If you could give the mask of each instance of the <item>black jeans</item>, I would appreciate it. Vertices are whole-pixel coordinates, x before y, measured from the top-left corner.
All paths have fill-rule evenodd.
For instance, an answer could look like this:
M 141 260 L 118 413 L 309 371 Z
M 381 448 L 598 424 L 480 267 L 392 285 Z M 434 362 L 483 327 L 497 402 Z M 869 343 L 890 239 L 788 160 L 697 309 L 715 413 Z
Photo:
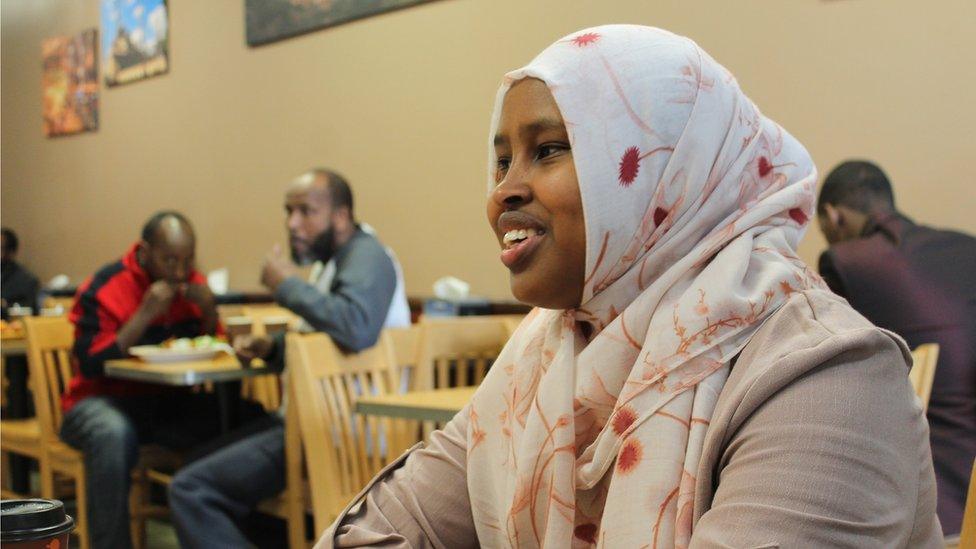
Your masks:
M 128 497 L 132 470 L 138 459 L 139 444 L 156 443 L 178 451 L 187 451 L 207 441 L 212 441 L 220 432 L 217 401 L 213 394 L 195 393 L 175 393 L 163 395 L 132 397 L 89 397 L 76 404 L 65 416 L 60 437 L 67 443 L 83 452 L 88 490 L 88 505 L 90 536 L 94 548 L 131 548 Z
M 242 522 L 261 500 L 277 495 L 285 488 L 284 427 L 280 416 L 270 415 L 252 426 L 252 434 L 181 469 L 170 484 L 170 506 L 181 548 L 248 547 L 248 541 L 242 529 Z

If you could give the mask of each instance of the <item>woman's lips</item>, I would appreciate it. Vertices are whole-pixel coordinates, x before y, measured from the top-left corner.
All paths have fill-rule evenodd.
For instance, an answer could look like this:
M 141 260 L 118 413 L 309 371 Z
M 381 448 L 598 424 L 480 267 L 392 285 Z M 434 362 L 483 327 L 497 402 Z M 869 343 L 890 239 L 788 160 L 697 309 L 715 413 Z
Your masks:
M 544 233 L 542 234 L 533 234 L 505 249 L 501 252 L 500 259 L 504 265 L 514 272 L 522 269 L 527 262 L 529 257 L 535 252 L 542 240 Z
M 499 235 L 503 249 L 500 258 L 503 264 L 514 272 L 520 271 L 526 267 L 530 257 L 538 247 L 547 232 L 544 224 L 534 216 L 520 210 L 509 210 L 502 213 L 496 221 L 496 229 Z

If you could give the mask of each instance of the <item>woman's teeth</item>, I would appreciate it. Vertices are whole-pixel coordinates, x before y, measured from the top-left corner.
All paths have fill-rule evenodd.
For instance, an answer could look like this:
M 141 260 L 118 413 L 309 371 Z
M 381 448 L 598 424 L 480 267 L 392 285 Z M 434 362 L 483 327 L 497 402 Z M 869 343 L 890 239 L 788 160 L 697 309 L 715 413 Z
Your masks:
M 540 229 L 517 229 L 506 232 L 503 238 L 503 242 L 506 247 L 509 248 L 532 236 L 542 235 L 545 232 Z

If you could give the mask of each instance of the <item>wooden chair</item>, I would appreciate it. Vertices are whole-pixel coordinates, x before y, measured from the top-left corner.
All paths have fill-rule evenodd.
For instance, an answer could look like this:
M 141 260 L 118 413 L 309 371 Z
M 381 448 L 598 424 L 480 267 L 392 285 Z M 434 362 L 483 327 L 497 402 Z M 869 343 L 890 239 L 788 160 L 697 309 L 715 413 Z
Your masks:
M 286 489 L 278 496 L 259 502 L 258 509 L 263 513 L 283 519 L 288 523 L 289 547 L 304 547 L 308 545 L 305 535 L 305 524 L 306 506 L 310 499 L 304 472 L 301 437 L 294 406 L 285 411 L 285 435 Z M 242 396 L 259 403 L 269 412 L 277 411 L 281 406 L 282 385 L 278 374 L 269 374 L 244 379 L 242 385 Z M 246 316 L 252 320 L 252 335 L 267 335 L 265 320 L 275 317 L 286 317 L 290 319 L 290 328 L 297 327 L 299 317 L 287 309 L 276 305 L 241 306 L 234 316 Z M 288 397 L 290 402 L 295 402 L 294 388 L 288 388 Z
M 939 345 L 934 343 L 919 345 L 916 349 L 912 351 L 913 365 L 909 373 L 909 378 L 913 388 L 921 401 L 923 410 L 927 410 L 933 383 L 939 352 Z
M 966 509 L 962 515 L 962 531 L 959 535 L 959 549 L 976 549 L 976 461 L 973 461 L 973 472 L 969 479 L 969 490 L 966 494 Z
M 423 319 L 420 324 L 421 333 L 418 351 L 416 383 L 411 385 L 414 390 L 428 390 L 436 388 L 478 385 L 508 339 L 508 332 L 503 319 L 491 316 Z
M 388 334 L 393 345 L 396 375 L 394 381 L 393 388 L 401 392 L 407 390 L 411 385 L 411 378 L 416 370 L 417 358 L 417 352 L 419 348 L 420 328 L 417 324 L 402 328 L 388 328 L 383 331 Z
M 411 384 L 411 390 L 429 390 L 437 388 L 478 386 L 509 338 L 509 333 L 503 315 L 447 318 L 424 318 L 420 324 L 420 339 L 418 347 L 416 375 Z M 423 423 L 422 432 L 424 440 L 428 440 L 431 432 L 444 424 L 427 421 Z
M 306 456 L 316 534 L 323 531 L 346 505 L 385 464 L 399 455 L 414 442 L 403 422 L 391 419 L 354 414 L 355 404 L 360 394 L 386 394 L 390 392 L 393 366 L 395 360 L 390 335 L 384 333 L 375 347 L 356 354 L 343 355 L 325 333 L 291 334 L 287 335 L 286 354 L 290 387 L 294 387 L 296 397 L 294 401 Z
M 71 350 L 74 339 L 74 326 L 64 317 L 34 317 L 25 319 L 28 347 L 28 362 L 34 389 L 35 408 L 45 451 L 40 467 L 41 497 L 55 497 L 55 475 L 61 475 L 73 481 L 78 512 L 76 532 L 83 548 L 89 547 L 87 503 L 87 489 L 83 454 L 60 440 L 59 436 L 62 420 L 61 396 L 73 375 L 71 364 Z M 140 460 L 132 475 L 133 481 L 130 496 L 130 525 L 134 546 L 138 548 L 145 546 L 145 522 L 147 518 L 168 516 L 168 508 L 149 503 L 149 485 L 154 482 L 168 486 L 172 476 L 162 472 L 160 466 L 174 467 L 180 461 L 176 453 L 151 445 L 140 448 Z
M 285 413 L 285 452 L 286 486 L 284 491 L 278 496 L 260 502 L 257 508 L 260 512 L 283 519 L 287 522 L 289 548 L 303 548 L 309 545 L 306 535 L 305 522 L 306 513 L 310 511 L 306 506 L 311 500 L 304 472 L 301 435 L 295 406 L 289 406 Z M 288 388 L 288 400 L 295 403 L 296 399 L 293 386 Z
M 242 384 L 242 396 L 259 403 L 268 411 L 277 410 L 281 404 L 281 385 L 277 374 L 270 374 L 245 379 Z M 289 318 L 290 327 L 297 327 L 298 317 L 287 309 L 274 305 L 241 307 L 239 316 L 245 316 L 252 319 L 252 335 L 267 335 L 266 324 L 267 319 L 277 317 Z
M 41 495 L 46 498 L 54 498 L 54 479 L 56 474 L 61 474 L 73 480 L 77 504 L 76 531 L 82 549 L 90 547 L 87 506 L 87 490 L 83 457 L 81 453 L 61 441 L 59 435 L 62 418 L 61 407 L 61 395 L 72 374 L 70 356 L 73 339 L 73 325 L 64 317 L 31 318 L 24 319 L 26 329 L 28 350 L 28 366 L 34 389 L 35 410 L 44 450 L 40 468 Z
M 20 419 L 0 419 L 0 451 L 3 455 L 3 484 L 0 488 L 0 497 L 6 499 L 27 498 L 33 495 L 13 491 L 9 476 L 9 455 L 14 454 L 25 456 L 37 461 L 43 475 L 47 464 L 39 420 L 35 417 Z

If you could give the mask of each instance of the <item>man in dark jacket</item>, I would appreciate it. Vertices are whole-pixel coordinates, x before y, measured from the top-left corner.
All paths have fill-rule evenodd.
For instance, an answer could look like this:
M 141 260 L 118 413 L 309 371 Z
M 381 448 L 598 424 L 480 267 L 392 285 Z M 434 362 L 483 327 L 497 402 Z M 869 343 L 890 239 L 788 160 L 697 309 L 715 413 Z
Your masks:
M 819 225 L 830 245 L 820 258 L 819 271 L 833 291 L 846 298 L 854 308 L 877 325 L 899 334 L 913 348 L 925 343 L 939 343 L 940 352 L 928 409 L 932 452 L 938 487 L 938 514 L 946 535 L 959 534 L 970 475 L 976 455 L 976 239 L 966 234 L 918 225 L 896 210 L 890 182 L 878 166 L 866 161 L 847 161 L 835 168 L 826 178 L 818 202 Z
M 16 258 L 19 247 L 19 240 L 17 236 L 11 229 L 4 227 L 2 231 L 2 261 L 0 261 L 0 277 L 2 281 L 0 285 L 0 296 L 2 296 L 2 305 L 4 313 L 8 307 L 15 305 L 33 308 L 33 314 L 37 314 L 37 300 L 40 287 L 37 277 L 18 262 Z

